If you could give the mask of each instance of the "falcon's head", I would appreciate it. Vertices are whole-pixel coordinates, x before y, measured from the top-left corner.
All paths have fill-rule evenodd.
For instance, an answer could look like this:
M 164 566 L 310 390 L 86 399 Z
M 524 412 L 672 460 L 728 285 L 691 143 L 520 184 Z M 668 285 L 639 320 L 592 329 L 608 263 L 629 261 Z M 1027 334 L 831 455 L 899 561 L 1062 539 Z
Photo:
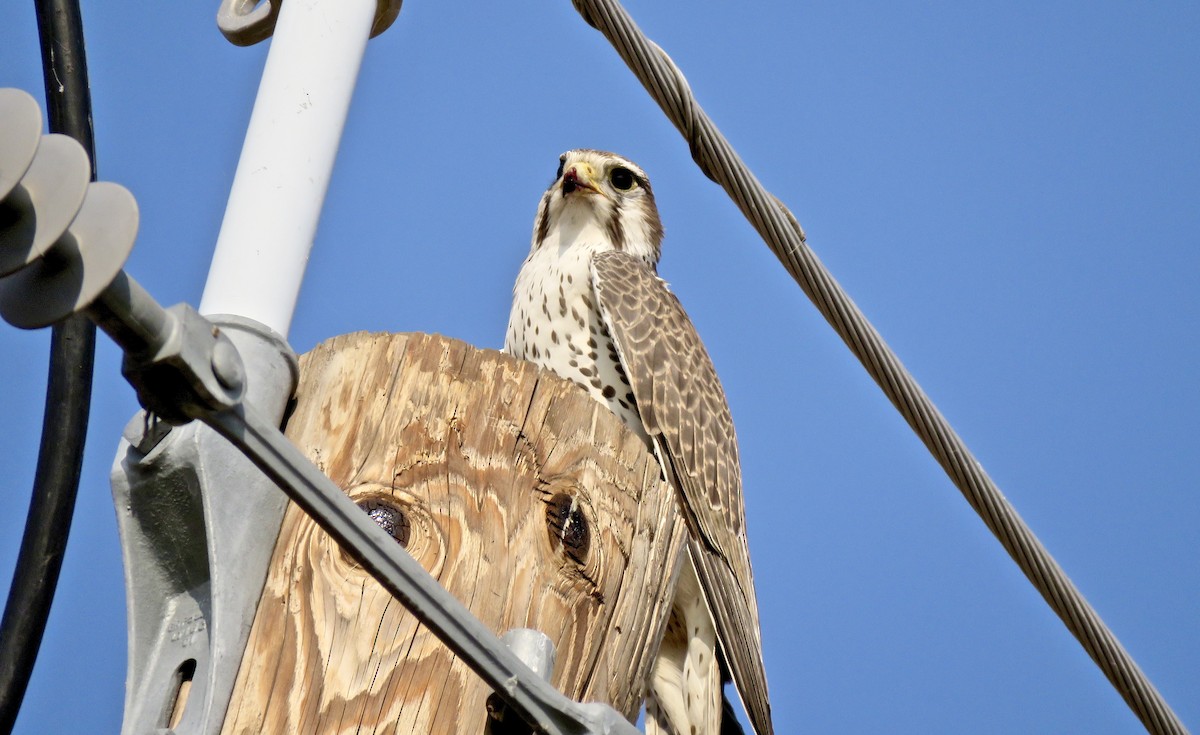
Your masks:
M 568 248 L 576 245 L 625 251 L 643 258 L 653 268 L 658 262 L 663 231 L 650 184 L 645 172 L 634 163 L 616 154 L 588 149 L 575 149 L 561 155 L 556 177 L 541 199 L 535 223 L 532 246 L 534 250 L 546 245 Z

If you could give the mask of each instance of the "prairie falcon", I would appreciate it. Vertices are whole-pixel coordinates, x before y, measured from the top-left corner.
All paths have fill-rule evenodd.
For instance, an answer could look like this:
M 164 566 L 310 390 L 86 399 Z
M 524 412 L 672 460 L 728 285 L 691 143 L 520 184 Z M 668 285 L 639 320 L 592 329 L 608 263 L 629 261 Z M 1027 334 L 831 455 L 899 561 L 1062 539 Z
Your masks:
M 583 149 L 562 154 L 555 179 L 542 197 L 536 214 L 531 250 L 518 275 L 504 349 L 513 356 L 529 360 L 583 386 L 595 399 L 607 406 L 653 449 L 689 526 L 689 538 L 671 615 L 648 687 L 647 732 L 714 735 L 721 730 L 725 671 L 731 676 L 757 734 L 772 734 L 756 601 L 747 544 L 737 444 L 726 399 L 710 359 L 689 318 L 656 271 L 663 231 L 648 178 L 636 164 L 612 153 Z M 736 722 L 724 722 L 736 732 Z

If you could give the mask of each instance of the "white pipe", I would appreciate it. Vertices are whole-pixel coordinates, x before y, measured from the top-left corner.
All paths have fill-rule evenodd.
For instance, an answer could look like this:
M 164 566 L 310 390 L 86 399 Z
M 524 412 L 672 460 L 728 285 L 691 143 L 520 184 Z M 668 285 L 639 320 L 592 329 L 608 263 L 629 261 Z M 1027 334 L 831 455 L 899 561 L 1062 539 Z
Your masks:
M 286 0 L 281 7 L 199 310 L 203 314 L 234 314 L 254 319 L 285 337 L 288 332 L 348 110 L 377 5 L 376 0 Z

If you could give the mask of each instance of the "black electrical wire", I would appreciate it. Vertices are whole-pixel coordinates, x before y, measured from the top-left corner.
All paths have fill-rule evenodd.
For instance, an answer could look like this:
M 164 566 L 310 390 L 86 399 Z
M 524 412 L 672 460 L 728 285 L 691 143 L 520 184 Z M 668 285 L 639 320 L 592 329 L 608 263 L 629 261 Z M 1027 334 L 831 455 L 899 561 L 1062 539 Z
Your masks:
M 16 567 L 0 627 L 0 733 L 11 733 L 35 663 L 59 577 L 78 490 L 90 404 L 96 327 L 85 317 L 76 314 L 52 328 L 48 385 L 41 438 L 30 507 Z M 92 180 L 96 174 L 91 107 L 79 0 L 35 0 L 50 130 L 72 136 L 84 146 L 92 163 Z

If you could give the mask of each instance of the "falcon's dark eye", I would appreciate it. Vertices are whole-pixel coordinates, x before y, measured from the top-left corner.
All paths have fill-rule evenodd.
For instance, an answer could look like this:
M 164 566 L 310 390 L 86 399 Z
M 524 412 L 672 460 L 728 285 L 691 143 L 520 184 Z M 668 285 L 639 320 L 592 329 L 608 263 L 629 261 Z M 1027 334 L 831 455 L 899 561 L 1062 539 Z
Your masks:
M 560 157 L 560 162 L 556 173 L 555 180 L 557 180 L 561 178 L 563 174 L 564 170 L 566 157 L 564 156 Z
M 627 191 L 633 188 L 635 184 L 635 176 L 629 169 L 622 167 L 617 167 L 612 170 L 610 174 L 610 181 L 615 188 L 621 191 Z

